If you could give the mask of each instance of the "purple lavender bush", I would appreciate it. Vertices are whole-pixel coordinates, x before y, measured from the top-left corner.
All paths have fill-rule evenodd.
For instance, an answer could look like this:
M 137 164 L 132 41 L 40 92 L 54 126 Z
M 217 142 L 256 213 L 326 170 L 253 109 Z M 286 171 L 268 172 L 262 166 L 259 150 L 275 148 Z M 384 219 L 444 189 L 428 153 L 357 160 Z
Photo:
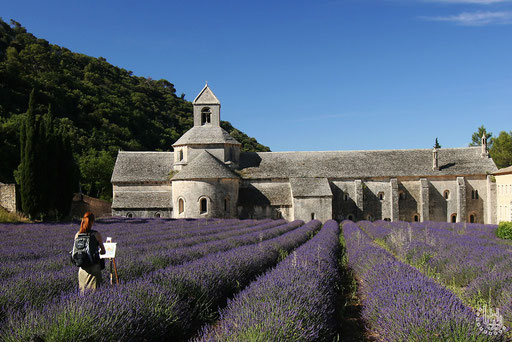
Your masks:
M 291 254 L 274 268 L 258 278 L 228 303 L 227 307 L 220 312 L 220 320 L 204 328 L 196 341 L 332 341 L 336 331 L 336 322 L 335 318 L 337 289 L 339 283 L 338 260 L 340 251 L 339 234 L 339 227 L 336 221 L 327 221 L 318 234 Z
M 389 253 L 372 242 L 371 238 L 354 223 L 348 222 L 343 225 L 343 233 L 345 238 L 348 257 L 348 264 L 360 281 L 359 295 L 362 299 L 363 307 L 363 318 L 368 324 L 370 329 L 378 334 L 381 340 L 386 341 L 489 341 L 493 339 L 483 334 L 478 330 L 475 313 L 467 306 L 453 293 L 416 269 L 397 260 Z
M 116 287 L 104 287 L 91 294 L 80 296 L 77 291 L 61 295 L 41 308 L 33 308 L 29 305 L 22 310 L 10 311 L 1 332 L 0 339 L 7 341 L 25 341 L 38 336 L 48 341 L 58 340 L 131 341 L 179 341 L 190 337 L 199 327 L 215 318 L 218 306 L 222 306 L 228 298 L 243 288 L 258 275 L 279 261 L 280 257 L 308 240 L 321 225 L 317 220 L 270 239 L 262 241 L 258 239 L 251 245 L 238 247 L 231 250 L 209 254 L 202 258 L 181 265 L 168 267 Z

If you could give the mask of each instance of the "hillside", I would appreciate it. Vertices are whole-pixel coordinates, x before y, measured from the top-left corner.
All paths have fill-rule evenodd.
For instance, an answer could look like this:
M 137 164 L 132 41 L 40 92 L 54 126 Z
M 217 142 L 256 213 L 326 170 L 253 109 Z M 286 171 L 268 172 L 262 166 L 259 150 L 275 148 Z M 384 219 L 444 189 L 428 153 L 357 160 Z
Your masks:
M 0 159 L 0 182 L 14 182 L 13 172 L 19 164 L 19 126 L 26 111 L 31 90 L 36 89 L 36 112 L 40 114 L 47 113 L 49 104 L 53 114 L 72 137 L 74 154 L 80 166 L 82 191 L 92 196 L 109 199 L 111 195 L 110 178 L 117 150 L 172 150 L 172 144 L 193 125 L 192 104 L 184 99 L 184 94 L 177 96 L 174 86 L 170 81 L 135 76 L 130 71 L 111 65 L 102 57 L 96 58 L 73 52 L 65 48 L 52 44 L 29 33 L 18 23 L 12 20 L 10 25 L 0 18 Z M 270 149 L 235 128 L 228 122 L 221 122 L 222 127 L 242 143 L 242 151 L 270 151 Z

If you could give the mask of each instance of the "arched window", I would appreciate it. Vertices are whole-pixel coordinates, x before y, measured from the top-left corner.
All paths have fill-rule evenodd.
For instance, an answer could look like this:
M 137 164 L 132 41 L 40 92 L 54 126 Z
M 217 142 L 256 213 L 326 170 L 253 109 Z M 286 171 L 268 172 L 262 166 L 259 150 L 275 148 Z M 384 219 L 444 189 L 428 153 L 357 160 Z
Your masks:
M 348 201 L 349 197 L 350 196 L 346 193 L 344 193 L 343 197 L 344 201 Z
M 229 211 L 229 200 L 230 199 L 226 198 L 224 200 L 224 211 L 227 212 Z
M 209 107 L 206 107 L 201 110 L 201 125 L 203 125 L 211 123 L 211 111 Z
M 457 215 L 458 214 L 454 213 L 451 215 L 451 221 L 452 223 L 456 223 L 457 221 Z
M 179 198 L 178 203 L 178 210 L 179 214 L 182 214 L 184 211 L 184 200 L 181 198 Z
M 413 221 L 415 222 L 419 222 L 419 215 L 417 214 L 416 213 L 413 217 Z
M 449 190 L 445 190 L 443 194 L 443 196 L 447 201 L 449 198 L 450 191 Z
M 373 216 L 370 214 L 367 215 L 367 220 L 369 221 L 373 221 Z
M 379 200 L 384 200 L 384 192 L 379 192 L 378 195 Z
M 469 219 L 470 223 L 475 223 L 476 221 L 476 215 L 474 214 L 470 214 Z
M 127 218 L 132 218 L 133 216 L 134 215 L 130 212 L 129 211 L 126 215 Z
M 478 190 L 475 190 L 475 199 L 479 199 L 479 197 Z
M 178 152 L 178 157 L 179 161 L 182 161 L 183 159 L 183 150 L 180 149 Z
M 207 199 L 205 198 L 201 198 L 200 201 L 200 213 L 203 214 L 207 213 Z
M 354 221 L 354 216 L 351 214 L 350 213 L 347 217 L 348 220 Z
M 158 212 L 157 211 L 154 215 L 155 218 L 160 218 L 161 216 L 162 215 Z

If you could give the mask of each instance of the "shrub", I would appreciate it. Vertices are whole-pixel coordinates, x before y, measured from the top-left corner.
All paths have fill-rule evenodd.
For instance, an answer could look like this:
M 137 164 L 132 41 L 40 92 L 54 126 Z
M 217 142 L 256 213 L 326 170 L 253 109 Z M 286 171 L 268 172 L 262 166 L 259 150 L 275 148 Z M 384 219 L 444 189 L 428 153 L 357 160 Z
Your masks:
M 497 229 L 496 233 L 497 237 L 501 238 L 502 239 L 507 239 L 512 240 L 512 222 L 500 222 Z

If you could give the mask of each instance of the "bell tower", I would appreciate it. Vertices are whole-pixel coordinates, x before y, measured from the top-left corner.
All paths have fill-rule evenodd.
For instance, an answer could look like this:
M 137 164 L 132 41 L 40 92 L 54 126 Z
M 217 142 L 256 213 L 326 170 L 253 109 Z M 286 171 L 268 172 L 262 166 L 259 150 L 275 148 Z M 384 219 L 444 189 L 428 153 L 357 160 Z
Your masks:
M 197 96 L 193 102 L 194 126 L 206 126 L 208 125 L 216 127 L 220 127 L 220 102 L 215 95 L 208 86 L 207 82 L 202 90 Z

